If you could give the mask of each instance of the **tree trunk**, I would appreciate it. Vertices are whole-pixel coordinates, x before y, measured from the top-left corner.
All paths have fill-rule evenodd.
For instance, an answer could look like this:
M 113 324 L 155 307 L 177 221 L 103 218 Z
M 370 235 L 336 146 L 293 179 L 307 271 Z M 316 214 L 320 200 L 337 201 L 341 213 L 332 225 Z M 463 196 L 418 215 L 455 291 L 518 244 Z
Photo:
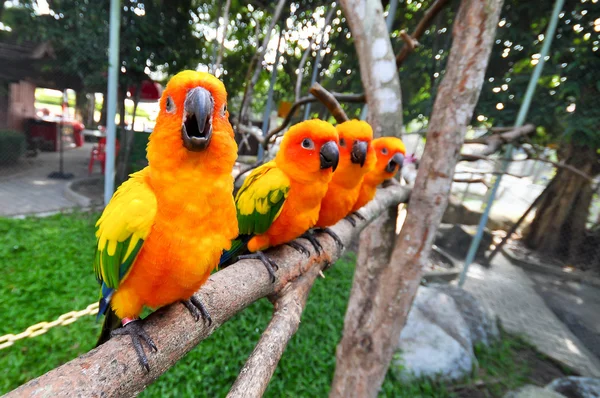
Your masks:
M 102 94 L 102 101 L 101 114 L 99 122 L 99 125 L 102 126 L 106 127 L 107 123 L 107 90 L 105 89 Z
M 389 244 L 382 246 L 367 235 L 362 238 L 356 274 L 345 321 L 343 337 L 337 349 L 337 363 L 330 397 L 376 397 L 384 379 L 421 279 L 423 266 L 428 257 L 437 228 L 446 208 L 454 171 L 467 128 L 479 96 L 493 42 L 503 0 L 462 0 L 453 29 L 454 38 L 445 75 L 439 89 L 430 121 L 425 152 L 421 161 L 406 219 L 400 235 L 396 237 L 390 261 L 386 262 Z M 359 2 L 354 13 L 346 14 L 351 26 L 357 23 L 356 17 L 364 18 L 366 2 Z M 369 111 L 379 116 L 379 101 L 369 103 Z M 363 54 L 359 53 L 361 60 L 361 73 L 374 66 L 362 61 Z M 366 57 L 378 52 L 374 43 Z M 371 254 L 366 259 L 362 248 L 368 248 Z M 389 227 L 380 226 L 385 231 L 389 231 Z M 347 5 L 348 1 L 342 1 L 342 6 Z M 365 85 L 365 93 L 370 91 Z
M 83 123 L 85 124 L 89 118 L 89 109 L 87 97 L 85 93 L 81 91 L 77 91 L 76 94 L 75 113 L 75 117 L 79 119 Z
M 402 127 L 402 114 L 401 91 L 395 57 L 383 13 L 383 7 L 380 0 L 342 0 L 341 5 L 352 34 L 359 60 L 361 78 L 365 89 L 366 99 L 368 106 L 368 121 L 373 128 L 375 137 L 386 136 L 400 136 Z
M 537 208 L 535 217 L 529 228 L 524 241 L 527 246 L 551 256 L 555 256 L 567 261 L 576 258 L 580 244 L 585 236 L 586 224 L 593 193 L 590 181 L 566 169 L 558 169 L 557 173 L 554 178 L 555 182 Z M 598 173 L 598 157 L 594 148 L 584 146 L 580 146 L 570 143 L 567 148 L 565 159 L 565 163 L 576 168 L 589 175 L 594 175 Z

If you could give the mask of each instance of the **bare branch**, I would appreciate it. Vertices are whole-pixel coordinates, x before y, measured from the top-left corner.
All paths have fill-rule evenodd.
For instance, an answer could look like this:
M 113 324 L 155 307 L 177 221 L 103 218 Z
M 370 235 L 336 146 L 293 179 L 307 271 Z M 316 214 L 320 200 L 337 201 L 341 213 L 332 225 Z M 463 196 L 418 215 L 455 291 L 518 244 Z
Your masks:
M 527 125 L 512 129 L 509 131 L 480 138 L 467 140 L 464 141 L 465 144 L 483 144 L 487 147 L 475 154 L 470 154 L 462 155 L 471 157 L 478 156 L 487 156 L 496 152 L 505 144 L 516 141 L 526 136 L 535 132 L 535 126 L 532 124 L 525 124 Z
M 341 107 L 340 103 L 336 100 L 335 96 L 325 89 L 316 81 L 311 87 L 309 91 L 313 95 L 321 102 L 322 102 L 334 117 L 338 123 L 341 123 L 349 120 L 349 119 L 345 112 Z
M 578 169 L 574 167 L 563 162 L 556 162 L 543 157 L 535 156 L 528 156 L 528 157 L 524 159 L 513 159 L 512 162 L 519 161 L 534 160 L 550 164 L 557 168 L 564 169 L 576 174 L 589 181 L 593 181 L 594 179 L 593 177 Z
M 271 283 L 264 267 L 259 261 L 247 260 L 238 262 L 213 274 L 196 295 L 204 303 L 211 315 L 213 323 L 209 326 L 194 321 L 184 306 L 178 303 L 160 309 L 142 321 L 145 329 L 158 345 L 158 352 L 149 354 L 150 372 L 146 373 L 139 365 L 129 339 L 125 337 L 116 337 L 99 347 L 23 385 L 4 396 L 10 398 L 36 395 L 43 396 L 107 396 L 132 397 L 137 395 L 216 329 L 233 316 L 259 299 L 281 291 L 290 282 L 314 268 L 322 269 L 328 264 L 335 262 L 341 254 L 336 243 L 329 235 L 321 234 L 317 236 L 324 249 L 321 255 L 314 254 L 309 258 L 286 246 L 269 250 L 268 254 L 279 266 L 275 283 Z M 332 228 L 347 246 L 356 234 L 386 209 L 408 200 L 410 191 L 404 187 L 394 186 L 379 191 L 375 199 L 360 211 L 367 221 L 357 221 L 357 227 L 353 228 L 343 220 Z
M 318 267 L 312 267 L 309 271 L 290 283 L 278 293 L 274 303 L 275 311 L 269 324 L 261 336 L 259 342 L 241 370 L 227 397 L 231 398 L 236 397 L 262 396 L 267 387 L 272 376 L 291 337 L 297 332 L 309 293 L 318 275 L 323 271 Z
M 406 43 L 396 57 L 396 63 L 397 69 L 401 67 L 408 54 L 412 52 L 415 47 L 413 43 L 418 41 L 434 18 L 448 2 L 448 0 L 436 0 L 434 4 L 428 9 L 419 23 L 413 32 L 410 36 L 410 40 L 407 40 L 403 37 Z
M 400 35 L 401 39 L 405 42 L 408 47 L 408 51 L 410 52 L 415 51 L 413 50 L 421 44 L 404 30 L 403 29 L 400 33 Z
M 484 185 L 488 188 L 490 188 L 489 184 L 486 182 L 484 178 L 467 179 L 455 178 L 454 177 L 453 182 L 458 183 L 468 183 L 466 184 L 480 183 Z
M 227 35 L 229 19 L 229 9 L 231 4 L 231 0 L 226 0 L 223 10 L 223 20 L 224 18 L 223 26 L 223 30 L 221 39 L 216 60 L 211 73 L 215 74 L 220 65 L 222 61 L 224 49 L 224 45 L 225 39 Z

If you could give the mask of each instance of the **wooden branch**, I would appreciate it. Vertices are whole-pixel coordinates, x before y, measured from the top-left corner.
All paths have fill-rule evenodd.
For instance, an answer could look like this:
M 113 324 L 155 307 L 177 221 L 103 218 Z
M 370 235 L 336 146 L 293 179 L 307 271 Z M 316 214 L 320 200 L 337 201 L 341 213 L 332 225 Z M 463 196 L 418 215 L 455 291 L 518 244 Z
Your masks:
M 257 397 L 263 395 L 289 341 L 298 330 L 309 293 L 316 279 L 322 271 L 319 267 L 312 267 L 310 270 L 285 287 L 278 293 L 274 303 L 275 309 L 273 317 L 266 329 L 261 336 L 259 342 L 245 364 L 228 394 L 227 398 L 240 397 Z
M 512 162 L 519 161 L 534 160 L 550 164 L 557 168 L 565 169 L 587 180 L 593 182 L 595 178 L 578 169 L 574 167 L 563 162 L 556 162 L 543 157 L 535 156 L 528 156 L 528 157 L 524 159 L 513 159 Z
M 535 132 L 535 126 L 532 124 L 525 124 L 527 125 L 512 129 L 509 131 L 480 138 L 465 140 L 464 144 L 483 144 L 487 147 L 475 154 L 470 154 L 464 155 L 472 157 L 477 156 L 484 157 L 492 154 L 496 152 L 505 144 L 514 142 L 526 136 Z
M 490 188 L 489 184 L 483 178 L 467 179 L 455 178 L 454 177 L 453 182 L 458 183 L 468 183 L 466 184 L 480 183 L 484 185 L 488 188 Z
M 215 74 L 221 63 L 223 58 L 224 49 L 224 45 L 228 29 L 229 15 L 229 11 L 231 3 L 231 0 L 226 0 L 223 10 L 223 16 L 224 20 L 223 25 L 223 31 L 221 40 L 219 46 L 217 57 L 212 69 L 212 74 Z
M 137 395 L 216 329 L 236 314 L 257 300 L 280 291 L 290 282 L 314 268 L 323 269 L 327 264 L 334 263 L 341 255 L 339 248 L 329 235 L 319 234 L 319 238 L 324 250 L 320 256 L 314 254 L 309 258 L 286 246 L 274 248 L 266 253 L 279 265 L 275 284 L 271 282 L 261 261 L 247 260 L 238 262 L 213 274 L 196 295 L 204 304 L 211 315 L 213 323 L 208 327 L 201 321 L 195 322 L 183 305 L 177 303 L 158 310 L 143 321 L 144 327 L 157 345 L 159 352 L 149 353 L 150 373 L 145 372 L 139 365 L 129 337 L 116 337 L 99 347 L 33 380 L 6 394 L 6 398 L 30 396 L 107 396 L 132 397 Z M 403 187 L 395 186 L 379 190 L 375 199 L 361 210 L 367 221 L 358 220 L 356 228 L 352 228 L 344 219 L 332 228 L 347 247 L 356 234 L 386 209 L 408 200 L 411 191 Z
M 402 39 L 405 43 L 407 47 L 408 45 L 408 51 L 410 52 L 415 51 L 413 50 L 421 44 L 404 30 L 403 29 L 400 33 L 401 40 Z
M 263 147 L 266 149 L 271 138 L 277 135 L 283 131 L 291 122 L 294 114 L 299 107 L 307 103 L 311 102 L 315 102 L 319 100 L 319 99 L 311 95 L 303 98 L 293 104 L 289 112 L 284 120 L 278 127 L 274 128 L 265 136 L 265 140 L 263 143 Z M 338 102 L 361 103 L 365 101 L 365 98 L 363 94 L 350 94 L 330 93 Z
M 408 54 L 412 52 L 415 47 L 414 43 L 418 43 L 418 41 L 432 21 L 433 19 L 450 0 L 436 0 L 434 4 L 428 9 L 419 23 L 413 32 L 410 36 L 405 33 L 410 39 L 408 40 L 401 36 L 406 43 L 396 57 L 396 63 L 397 69 L 401 67 Z
M 334 117 L 336 119 L 337 123 L 341 123 L 349 120 L 349 119 L 345 112 L 341 107 L 340 103 L 336 99 L 333 94 L 332 94 L 321 86 L 317 81 L 311 87 L 309 91 L 313 95 L 321 102 L 322 102 Z

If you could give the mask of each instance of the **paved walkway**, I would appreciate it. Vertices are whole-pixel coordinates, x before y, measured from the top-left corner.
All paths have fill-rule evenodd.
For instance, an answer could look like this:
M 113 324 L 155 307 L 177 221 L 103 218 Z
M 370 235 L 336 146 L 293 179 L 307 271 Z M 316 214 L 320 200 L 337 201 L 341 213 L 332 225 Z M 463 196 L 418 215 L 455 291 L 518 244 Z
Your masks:
M 8 169 L 0 169 L 0 216 L 12 216 L 26 214 L 51 212 L 75 207 L 78 205 L 64 196 L 65 187 L 72 180 L 59 180 L 47 178 L 48 174 L 59 169 L 58 152 L 40 152 L 37 157 L 23 159 L 21 163 Z M 73 173 L 75 178 L 87 177 L 87 167 L 91 149 L 94 144 L 86 143 L 81 147 L 64 151 L 64 168 L 65 172 Z M 100 174 L 99 166 L 96 164 L 95 173 Z
M 488 269 L 477 264 L 471 266 L 464 288 L 492 309 L 500 318 L 504 328 L 511 333 L 522 335 L 543 353 L 566 364 L 583 376 L 600 377 L 600 363 L 584 346 L 580 341 L 556 316 L 546 305 L 544 301 L 535 290 L 535 284 L 521 268 L 513 265 L 503 256 L 499 255 L 494 260 L 492 267 Z

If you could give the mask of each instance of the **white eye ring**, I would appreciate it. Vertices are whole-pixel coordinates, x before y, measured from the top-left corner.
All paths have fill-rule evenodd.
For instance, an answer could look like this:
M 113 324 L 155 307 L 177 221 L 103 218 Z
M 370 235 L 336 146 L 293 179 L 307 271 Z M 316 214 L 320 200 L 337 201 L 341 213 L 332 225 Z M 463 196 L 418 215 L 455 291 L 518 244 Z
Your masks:
M 388 150 L 387 148 L 383 148 L 382 147 L 381 152 L 383 155 L 387 155 L 388 154 Z
M 167 113 L 171 113 L 172 114 L 176 112 L 176 107 L 171 97 L 172 96 L 167 96 L 166 103 L 166 109 Z
M 311 139 L 307 138 L 303 139 L 303 140 L 301 144 L 302 148 L 309 150 L 315 149 L 314 148 L 314 143 Z

